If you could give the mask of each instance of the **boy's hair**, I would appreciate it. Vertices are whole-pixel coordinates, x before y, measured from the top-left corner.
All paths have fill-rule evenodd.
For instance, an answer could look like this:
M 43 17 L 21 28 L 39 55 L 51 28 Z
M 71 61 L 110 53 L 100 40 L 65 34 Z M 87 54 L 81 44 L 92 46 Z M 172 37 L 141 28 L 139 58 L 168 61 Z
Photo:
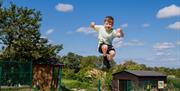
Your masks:
M 114 18 L 111 16 L 106 16 L 104 20 L 104 22 L 108 21 L 106 22 L 110 22 L 114 23 Z

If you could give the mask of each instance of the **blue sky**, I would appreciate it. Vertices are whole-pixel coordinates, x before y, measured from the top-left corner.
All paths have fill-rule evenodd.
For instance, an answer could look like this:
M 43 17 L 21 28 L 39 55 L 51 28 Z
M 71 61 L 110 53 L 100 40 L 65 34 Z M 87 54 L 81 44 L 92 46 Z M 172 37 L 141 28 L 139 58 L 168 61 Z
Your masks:
M 90 22 L 94 21 L 97 25 L 103 24 L 103 20 L 105 16 L 110 15 L 114 17 L 115 21 L 114 28 L 122 27 L 125 37 L 122 39 L 115 39 L 113 44 L 116 48 L 116 55 L 115 60 L 118 64 L 130 59 L 134 60 L 135 62 L 149 66 L 159 66 L 175 68 L 180 68 L 180 1 L 176 0 L 4 0 L 3 6 L 8 7 L 11 1 L 19 6 L 22 6 L 35 9 L 42 12 L 42 18 L 40 31 L 43 37 L 49 38 L 49 43 L 56 44 L 63 44 L 64 48 L 59 54 L 61 55 L 65 55 L 69 52 L 73 52 L 83 56 L 87 56 L 94 55 L 98 56 L 100 55 L 97 50 L 97 32 L 95 32 L 91 29 L 89 27 Z

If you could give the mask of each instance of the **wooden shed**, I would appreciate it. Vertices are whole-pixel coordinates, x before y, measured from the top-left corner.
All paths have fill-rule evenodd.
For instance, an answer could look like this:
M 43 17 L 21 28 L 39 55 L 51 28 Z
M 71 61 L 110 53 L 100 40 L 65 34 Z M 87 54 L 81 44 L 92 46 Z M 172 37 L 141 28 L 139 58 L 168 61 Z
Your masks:
M 112 85 L 112 91 L 130 91 L 134 89 L 140 89 L 145 91 L 149 90 L 150 91 L 153 89 L 153 91 L 156 91 L 165 89 L 167 81 L 167 76 L 161 73 L 153 71 L 141 71 L 129 70 L 127 71 L 123 71 L 116 73 L 113 74 Z
M 63 64 L 59 62 L 57 58 L 49 58 L 48 60 L 46 59 L 47 60 L 43 59 L 39 59 L 33 62 L 33 72 L 32 76 L 33 74 L 32 79 L 33 79 L 32 82 L 33 87 L 35 87 L 42 90 L 55 89 L 57 89 L 59 82 L 60 79 L 61 81 L 60 73 L 62 69 Z

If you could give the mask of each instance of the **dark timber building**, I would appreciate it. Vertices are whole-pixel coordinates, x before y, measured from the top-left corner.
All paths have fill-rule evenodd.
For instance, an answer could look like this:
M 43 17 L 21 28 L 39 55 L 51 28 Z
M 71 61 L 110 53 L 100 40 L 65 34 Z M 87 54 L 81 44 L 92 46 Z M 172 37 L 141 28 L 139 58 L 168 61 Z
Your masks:
M 167 81 L 166 77 L 167 76 L 163 74 L 158 72 L 150 71 L 123 71 L 121 72 L 115 73 L 113 74 L 112 87 L 112 91 L 129 91 L 134 90 L 132 89 L 139 91 L 137 90 L 149 91 L 147 90 L 151 91 L 151 90 L 155 91 L 159 91 L 165 89 Z

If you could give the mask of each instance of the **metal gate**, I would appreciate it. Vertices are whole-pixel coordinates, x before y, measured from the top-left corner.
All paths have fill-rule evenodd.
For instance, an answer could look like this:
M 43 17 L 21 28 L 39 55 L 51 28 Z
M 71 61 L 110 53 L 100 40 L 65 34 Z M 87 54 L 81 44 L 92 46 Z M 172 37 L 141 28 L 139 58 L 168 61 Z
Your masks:
M 15 86 L 30 85 L 31 87 L 32 79 L 32 62 L 28 62 L 12 61 L 0 61 L 0 86 Z

